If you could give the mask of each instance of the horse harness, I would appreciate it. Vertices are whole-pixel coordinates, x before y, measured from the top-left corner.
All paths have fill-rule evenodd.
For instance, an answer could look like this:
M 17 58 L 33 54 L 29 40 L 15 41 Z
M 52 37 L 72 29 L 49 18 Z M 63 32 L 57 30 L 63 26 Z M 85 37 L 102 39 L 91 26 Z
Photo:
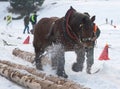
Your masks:
M 74 9 L 69 11 L 68 12 L 68 13 L 65 17 L 64 21 L 63 22 L 63 31 L 64 37 L 68 39 L 68 41 L 70 41 L 71 43 L 71 41 L 77 44 L 82 44 L 84 42 L 91 41 L 92 39 L 92 37 L 84 38 L 80 37 L 80 40 L 79 37 L 77 35 L 72 29 L 68 23 L 69 21 L 69 19 L 71 15 L 75 10 Z M 80 30 L 80 36 L 82 36 L 82 32 L 84 29 L 84 25 L 82 22 L 79 26 Z M 97 31 L 97 27 L 98 26 L 94 25 L 94 29 L 93 32 L 95 33 Z
M 65 41 L 61 43 L 65 43 L 64 42 L 66 43 L 72 46 L 75 44 L 82 44 L 82 42 L 91 41 L 92 37 L 84 38 L 80 37 L 82 38 L 80 40 L 79 37 L 77 35 L 72 29 L 68 23 L 69 19 L 69 18 L 74 11 L 74 9 L 67 12 L 69 13 L 64 17 L 62 23 L 61 21 L 62 27 L 62 31 L 59 32 L 63 34 L 61 36 L 60 39 L 61 37 L 62 41 Z M 48 34 L 47 33 L 48 37 L 52 34 L 53 28 L 56 22 L 56 19 L 51 25 L 49 33 Z M 81 36 L 82 34 L 82 32 L 84 29 L 83 25 L 85 24 L 80 24 L 80 26 L 79 26 L 81 30 L 79 31 L 81 31 L 80 34 Z M 97 31 L 97 27 L 98 26 L 94 25 L 94 29 L 93 32 L 95 33 Z M 57 39 L 59 43 L 60 38 L 59 40 L 59 37 L 57 38 Z

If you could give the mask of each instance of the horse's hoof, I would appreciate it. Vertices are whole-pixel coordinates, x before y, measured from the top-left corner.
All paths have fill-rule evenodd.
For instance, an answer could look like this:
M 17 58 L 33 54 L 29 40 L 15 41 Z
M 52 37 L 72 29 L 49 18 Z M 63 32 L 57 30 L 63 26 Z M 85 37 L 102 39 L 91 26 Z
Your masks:
M 61 77 L 68 78 L 68 76 L 64 71 L 62 72 L 57 72 L 57 75 Z
M 77 63 L 73 63 L 72 68 L 73 71 L 77 72 L 82 71 L 83 67 L 82 65 L 81 67 L 81 65 Z
M 88 74 L 91 74 L 91 68 L 87 68 L 86 71 Z
M 39 70 L 43 70 L 42 65 L 40 63 L 36 63 L 36 68 Z

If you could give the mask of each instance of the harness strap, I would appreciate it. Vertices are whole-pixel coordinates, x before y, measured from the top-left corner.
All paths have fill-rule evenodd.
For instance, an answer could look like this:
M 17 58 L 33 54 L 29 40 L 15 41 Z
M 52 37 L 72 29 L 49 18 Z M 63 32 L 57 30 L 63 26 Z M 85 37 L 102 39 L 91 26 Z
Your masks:
M 53 22 L 52 23 L 49 30 L 48 34 L 45 36 L 48 38 L 52 35 L 53 27 L 55 23 L 55 21 Z
M 74 10 L 70 10 L 67 17 L 66 18 L 66 31 L 71 38 L 75 40 L 78 40 L 78 38 L 74 32 L 73 34 L 73 32 L 69 24 L 68 25 L 70 15 L 72 14 Z
M 94 24 L 94 29 L 93 30 L 95 34 L 97 32 L 97 28 L 98 28 L 96 24 Z
M 66 28 L 66 21 L 67 20 L 63 19 L 62 26 L 62 30 L 60 30 L 61 34 L 61 37 L 63 44 L 67 45 L 68 49 L 73 49 L 74 45 L 76 42 L 76 40 L 72 39 L 71 38 L 68 34 Z

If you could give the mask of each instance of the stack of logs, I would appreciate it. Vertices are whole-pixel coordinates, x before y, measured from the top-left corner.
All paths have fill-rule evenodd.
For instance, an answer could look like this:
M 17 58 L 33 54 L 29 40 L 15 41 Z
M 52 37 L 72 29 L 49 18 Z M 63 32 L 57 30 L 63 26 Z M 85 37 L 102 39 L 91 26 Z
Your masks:
M 82 85 L 76 83 L 67 79 L 66 79 L 59 77 L 51 75 L 47 75 L 47 74 L 34 68 L 25 66 L 23 65 L 10 62 L 11 61 L 0 60 L 0 75 L 1 75 L 14 82 L 29 89 L 89 89 L 91 88 L 86 88 Z M 34 58 L 34 54 L 20 50 L 21 49 L 14 49 L 13 51 L 13 55 L 17 56 L 25 60 L 30 60 L 28 61 L 33 62 Z M 19 50 L 19 52 L 16 51 Z M 27 58 L 25 57 L 28 56 Z M 20 54 L 17 54 L 18 53 Z M 24 56 L 25 55 L 27 56 Z

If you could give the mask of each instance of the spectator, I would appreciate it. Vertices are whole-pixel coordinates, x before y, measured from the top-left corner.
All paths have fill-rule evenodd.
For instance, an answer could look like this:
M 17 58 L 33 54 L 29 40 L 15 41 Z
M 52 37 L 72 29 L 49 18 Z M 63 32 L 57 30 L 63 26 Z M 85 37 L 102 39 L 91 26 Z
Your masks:
M 31 31 L 33 34 L 35 26 L 37 22 L 37 17 L 36 10 L 33 14 L 32 16 L 31 14 L 30 21 L 32 25 L 32 31 Z
M 78 71 L 82 71 L 84 62 L 85 60 L 85 58 L 87 58 L 87 65 L 86 72 L 89 74 L 91 74 L 91 68 L 94 63 L 94 48 L 95 42 L 99 36 L 100 34 L 100 30 L 96 24 L 94 23 L 93 24 L 94 28 L 93 29 L 93 36 L 91 40 L 92 44 L 93 45 L 89 48 L 84 48 L 84 46 L 82 50 L 81 48 L 80 55 L 78 55 L 82 57 L 82 60 L 79 61 L 80 65 L 79 64 L 80 70 Z M 90 19 L 90 17 L 89 13 L 85 12 L 84 14 L 86 14 Z M 95 15 L 92 20 L 94 20 L 91 22 L 94 22 L 95 19 Z M 76 65 L 76 64 L 77 63 L 73 64 Z M 79 69 L 74 69 L 77 70 Z M 85 56 L 86 56 L 87 57 L 85 57 Z
M 8 16 L 4 17 L 4 21 L 5 19 L 7 23 L 6 25 L 8 26 L 12 21 L 12 16 L 10 15 L 6 15 Z
M 106 24 L 108 24 L 108 18 L 106 18 Z
M 30 33 L 29 30 L 29 15 L 26 15 L 24 19 L 24 24 L 25 28 L 24 29 L 23 34 L 25 34 L 26 29 L 28 34 Z

